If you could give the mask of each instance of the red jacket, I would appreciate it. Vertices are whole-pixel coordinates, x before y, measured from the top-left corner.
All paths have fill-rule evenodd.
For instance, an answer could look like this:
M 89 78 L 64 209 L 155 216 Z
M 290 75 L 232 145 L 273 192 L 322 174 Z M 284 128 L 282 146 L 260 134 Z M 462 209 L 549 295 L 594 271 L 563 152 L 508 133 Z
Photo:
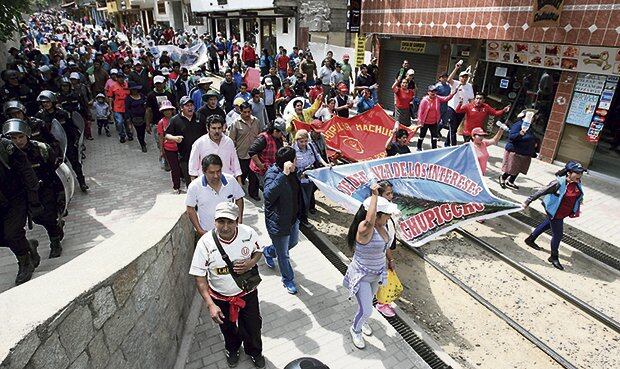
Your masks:
M 405 90 L 397 86 L 392 89 L 394 95 L 395 107 L 399 109 L 409 109 L 409 106 L 415 95 L 415 90 L 411 89 Z
M 423 98 L 420 104 L 418 112 L 418 120 L 420 124 L 432 125 L 438 123 L 441 117 L 440 108 L 441 103 L 449 101 L 454 95 L 449 95 L 447 96 L 437 96 L 432 101 L 427 95 Z M 435 113 L 430 115 L 434 115 L 435 119 L 430 119 L 429 112 L 432 108 Z
M 473 103 L 468 103 L 463 105 L 458 105 L 455 111 L 458 113 L 465 113 L 466 118 L 463 131 L 463 135 L 470 136 L 473 129 L 477 127 L 484 128 L 484 124 L 489 115 L 500 116 L 504 114 L 504 110 L 496 110 L 484 102 L 480 107 L 476 107 Z
M 244 46 L 242 50 L 242 54 L 241 56 L 242 60 L 244 63 L 248 61 L 256 61 L 257 56 L 255 50 L 250 46 Z

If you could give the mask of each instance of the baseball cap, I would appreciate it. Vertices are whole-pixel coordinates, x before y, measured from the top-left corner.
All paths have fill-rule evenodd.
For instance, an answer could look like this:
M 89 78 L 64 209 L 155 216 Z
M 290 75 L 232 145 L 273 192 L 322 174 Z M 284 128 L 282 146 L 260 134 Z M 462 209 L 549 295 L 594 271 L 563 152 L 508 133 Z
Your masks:
M 166 67 L 162 68 L 161 71 L 162 75 L 166 76 L 170 74 L 170 70 Z
M 110 75 L 118 75 L 119 72 L 118 69 L 114 68 L 110 70 Z
M 488 134 L 480 127 L 476 127 L 471 130 L 472 137 L 474 135 L 478 135 L 483 136 Z
M 239 106 L 245 102 L 244 98 L 238 97 L 234 99 L 233 104 L 235 106 Z
M 434 84 L 432 84 L 428 86 L 427 91 L 435 91 L 437 90 L 437 86 Z
M 80 77 L 79 73 L 75 72 L 71 72 L 73 73 L 70 73 L 70 77 L 68 78 L 73 79 L 78 79 L 79 81 Z
M 209 89 L 203 96 L 204 98 L 215 97 L 219 98 L 219 93 L 217 91 Z
M 155 76 L 153 79 L 153 83 L 157 84 L 158 83 L 164 83 L 165 81 L 165 77 L 161 76 Z
M 412 69 L 408 69 L 410 70 L 407 70 L 406 75 L 414 75 L 415 73 L 416 72 Z
M 193 104 L 194 104 L 193 100 L 188 96 L 183 96 L 179 101 L 180 106 L 183 106 L 191 102 Z
M 582 173 L 587 170 L 584 168 L 583 167 L 581 163 L 574 161 L 570 161 L 566 163 L 565 168 L 567 170 L 571 172 L 578 173 Z
M 164 100 L 161 104 L 159 110 L 159 111 L 170 110 L 174 110 L 175 108 L 169 100 Z
M 272 79 L 270 78 L 266 78 L 265 80 L 265 84 L 268 85 L 273 85 Z
M 215 215 L 214 217 L 216 220 L 222 218 L 233 220 L 237 220 L 239 216 L 239 210 L 238 206 L 234 203 L 230 202 L 220 202 L 215 208 Z
M 211 84 L 213 83 L 209 78 L 205 77 L 201 77 L 198 82 L 197 84 L 199 85 L 202 84 Z
M 469 72 L 465 71 L 464 71 L 460 73 L 459 72 L 459 77 L 468 76 L 469 76 Z
M 396 204 L 392 203 L 383 197 L 377 197 L 377 211 L 383 213 L 393 215 L 399 213 L 398 208 Z M 371 199 L 373 197 L 369 197 L 363 201 L 364 210 L 368 210 L 370 205 Z

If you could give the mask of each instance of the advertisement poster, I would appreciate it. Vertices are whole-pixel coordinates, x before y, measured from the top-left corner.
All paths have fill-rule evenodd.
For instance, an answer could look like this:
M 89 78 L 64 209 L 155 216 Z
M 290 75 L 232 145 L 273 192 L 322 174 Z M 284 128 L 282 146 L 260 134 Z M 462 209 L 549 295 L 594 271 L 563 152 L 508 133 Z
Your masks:
M 584 73 L 579 73 L 575 85 L 574 90 L 580 92 L 597 95 L 600 95 L 604 88 L 606 83 L 607 77 L 602 75 L 596 75 Z
M 309 177 L 327 197 L 341 205 L 351 213 L 355 213 L 363 202 L 370 194 L 370 182 L 388 180 L 392 183 L 394 192 L 393 202 L 398 205 L 401 215 L 397 218 L 400 236 L 412 246 L 417 247 L 455 228 L 472 221 L 491 218 L 521 210 L 520 205 L 497 198 L 489 191 L 484 182 L 474 150 L 473 143 L 458 146 L 419 152 L 327 168 L 323 168 L 306 172 Z
M 586 140 L 593 143 L 598 142 L 601 132 L 605 125 L 606 118 L 607 118 L 619 79 L 619 77 L 613 76 L 608 76 L 604 85 L 604 89 L 601 94 L 599 103 L 596 108 L 586 135 Z
M 581 72 L 608 75 L 620 75 L 620 48 L 591 47 L 585 46 L 546 44 L 523 42 L 497 41 L 486 41 L 486 60 L 493 62 L 534 67 Z
M 595 111 L 600 96 L 576 92 L 575 91 L 566 119 L 566 123 L 585 127 L 589 126 Z

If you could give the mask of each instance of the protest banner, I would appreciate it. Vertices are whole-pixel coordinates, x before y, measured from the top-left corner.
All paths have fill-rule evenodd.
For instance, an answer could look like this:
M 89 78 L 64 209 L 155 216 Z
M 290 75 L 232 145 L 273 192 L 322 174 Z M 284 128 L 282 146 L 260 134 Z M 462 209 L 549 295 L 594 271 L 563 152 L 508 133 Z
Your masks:
M 340 153 L 344 159 L 350 162 L 354 162 L 385 157 L 386 153 L 385 147 L 387 143 L 393 136 L 393 131 L 396 124 L 395 120 L 386 114 L 383 109 L 378 105 L 368 111 L 350 118 L 344 118 L 336 116 L 320 125 L 314 123 L 310 124 L 295 120 L 293 123 L 296 129 L 314 130 L 322 132 L 327 146 L 333 150 Z M 409 141 L 413 138 L 414 132 L 404 126 L 399 126 L 409 132 Z
M 394 196 L 393 200 L 401 212 L 398 221 L 401 238 L 412 246 L 417 247 L 467 222 L 491 218 L 521 210 L 521 205 L 497 198 L 489 190 L 484 182 L 472 143 L 464 145 L 425 151 L 327 168 L 323 168 L 306 172 L 308 176 L 326 196 L 352 213 L 356 212 L 365 198 L 371 195 L 370 186 L 374 181 L 389 180 L 393 186 Z
M 156 59 L 160 57 L 163 51 L 167 51 L 172 61 L 179 62 L 181 66 L 193 70 L 197 69 L 208 61 L 207 49 L 203 42 L 188 48 L 182 48 L 172 45 L 159 45 L 150 47 L 149 50 Z

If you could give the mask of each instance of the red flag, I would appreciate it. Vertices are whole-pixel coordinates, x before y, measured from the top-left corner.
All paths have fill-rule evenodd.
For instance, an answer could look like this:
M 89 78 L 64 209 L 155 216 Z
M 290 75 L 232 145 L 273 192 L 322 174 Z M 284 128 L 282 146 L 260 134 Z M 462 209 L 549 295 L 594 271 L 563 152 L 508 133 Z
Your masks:
M 388 116 L 380 105 L 376 105 L 375 107 L 363 113 L 350 118 L 344 118 L 336 116 L 326 122 L 320 130 L 323 133 L 327 146 L 339 151 L 343 157 L 349 161 L 362 161 L 385 157 L 387 155 L 385 147 L 387 143 L 393 136 L 393 130 L 395 126 L 395 121 L 392 117 Z M 400 126 L 409 132 L 409 141 L 413 138 L 414 132 L 406 127 Z

